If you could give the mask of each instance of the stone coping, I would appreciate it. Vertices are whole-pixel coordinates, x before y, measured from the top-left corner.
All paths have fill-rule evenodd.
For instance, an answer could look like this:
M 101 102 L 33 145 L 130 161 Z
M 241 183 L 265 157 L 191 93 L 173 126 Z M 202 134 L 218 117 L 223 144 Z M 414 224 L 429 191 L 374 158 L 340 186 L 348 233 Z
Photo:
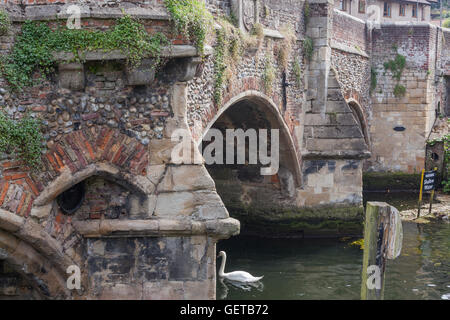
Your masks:
M 340 10 L 336 8 L 334 8 L 333 11 L 334 11 L 333 13 L 337 15 L 341 15 L 360 23 L 365 25 L 366 23 L 367 22 L 350 14 L 346 12 Z
M 178 58 L 195 57 L 199 56 L 198 50 L 194 46 L 188 45 L 171 45 L 173 46 L 163 48 L 161 53 L 162 57 L 173 58 Z M 94 51 L 89 51 L 81 53 L 80 54 L 84 61 L 116 60 L 122 60 L 126 59 L 126 55 L 120 50 L 105 51 L 99 50 Z M 53 55 L 54 59 L 58 61 L 71 61 L 75 59 L 74 53 L 70 52 L 54 52 Z M 213 48 L 210 46 L 205 46 L 204 53 L 207 57 L 213 53 Z
M 218 239 L 226 239 L 232 236 L 239 234 L 240 230 L 240 221 L 231 218 L 212 220 L 201 221 L 187 220 L 165 219 L 133 220 L 117 220 L 73 221 L 74 228 L 82 235 L 87 238 L 110 237 L 124 237 L 147 236 L 181 236 L 204 235 L 208 235 Z
M 331 43 L 331 48 L 334 49 L 345 52 L 362 56 L 366 58 L 370 58 L 370 57 L 366 52 L 361 49 L 362 50 L 359 50 L 356 48 L 351 47 L 345 44 L 339 42 L 335 40 L 332 40 Z
M 179 236 L 208 235 L 218 239 L 226 239 L 240 233 L 240 222 L 232 218 L 198 221 L 192 220 L 162 219 L 134 220 L 109 220 L 105 219 L 97 220 L 93 220 L 73 221 L 72 223 L 76 230 L 83 236 L 87 238 L 110 237 L 124 237 L 147 236 L 159 237 L 164 236 Z M 4 210 L 0 209 L 0 229 L 15 233 L 25 230 L 28 231 L 32 229 L 37 231 L 31 232 L 31 236 L 24 237 L 27 239 L 31 239 L 33 243 L 37 241 L 34 235 L 38 235 L 37 238 L 49 238 L 51 236 L 42 234 L 40 226 L 31 219 L 26 219 Z
M 68 4 L 40 5 L 29 6 L 25 7 L 23 14 L 18 14 L 15 12 L 11 12 L 10 15 L 11 20 L 18 22 L 29 20 L 37 21 L 46 20 L 53 20 L 66 19 L 72 15 L 67 12 L 67 8 L 71 5 L 76 4 L 80 9 L 80 18 L 114 19 L 121 18 L 124 14 L 122 10 L 123 9 L 125 13 L 141 19 L 150 20 L 170 20 L 170 17 L 167 12 L 156 10 L 152 8 L 131 7 L 125 8 L 112 8 L 92 6 L 73 3 Z

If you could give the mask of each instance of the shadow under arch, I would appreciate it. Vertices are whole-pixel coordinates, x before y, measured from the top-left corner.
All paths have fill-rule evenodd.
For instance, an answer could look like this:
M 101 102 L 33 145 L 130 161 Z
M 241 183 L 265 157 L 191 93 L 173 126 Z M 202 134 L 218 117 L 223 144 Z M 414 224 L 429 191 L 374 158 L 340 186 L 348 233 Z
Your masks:
M 134 175 L 124 171 L 119 168 L 104 162 L 98 162 L 89 165 L 83 169 L 74 173 L 70 172 L 70 169 L 65 171 L 45 188 L 37 198 L 34 203 L 34 207 L 42 207 L 47 205 L 57 198 L 61 194 L 74 186 L 91 177 L 98 176 L 120 185 L 129 190 L 140 194 L 147 195 L 151 194 L 155 190 L 155 186 L 146 177 Z
M 0 228 L 0 259 L 7 263 L 23 279 L 32 287 L 32 292 L 36 299 L 67 299 L 71 297 L 71 293 L 67 290 L 65 275 L 61 265 L 55 264 L 54 262 L 32 246 L 32 244 L 11 233 L 4 229 Z
M 302 182 L 301 178 L 302 178 L 300 162 L 295 146 L 294 141 L 291 135 L 288 127 L 284 121 L 280 111 L 270 97 L 258 91 L 250 90 L 242 93 L 232 98 L 220 108 L 214 117 L 210 121 L 203 131 L 202 138 L 199 143 L 201 145 L 208 132 L 217 122 L 223 116 L 232 108 L 246 103 L 255 106 L 258 110 L 263 112 L 269 122 L 272 129 L 279 129 L 280 131 L 280 153 L 280 164 L 290 169 L 293 174 L 296 187 L 300 186 Z
M 346 101 L 352 112 L 361 130 L 361 132 L 368 147 L 370 148 L 371 143 L 369 131 L 368 124 L 364 111 L 360 104 L 355 100 L 355 99 L 351 98 Z
M 199 146 L 205 158 L 210 155 L 217 156 L 215 148 L 207 148 L 213 143 L 217 147 L 215 139 L 220 137 L 217 132 L 212 134 L 212 141 L 208 142 L 205 138 L 208 132 L 213 129 L 220 131 L 224 139 L 222 143 L 224 153 L 214 160 L 224 159 L 222 163 L 211 163 L 207 161 L 205 166 L 215 183 L 216 189 L 231 217 L 238 219 L 241 223 L 241 234 L 251 234 L 258 231 L 253 227 L 261 223 L 265 223 L 265 219 L 275 212 L 280 212 L 296 206 L 297 191 L 301 184 L 300 162 L 298 158 L 294 142 L 280 112 L 270 98 L 256 91 L 247 91 L 233 98 L 219 110 L 203 132 L 202 142 Z M 250 141 L 258 145 L 252 150 L 258 153 L 261 146 L 266 147 L 269 152 L 277 141 L 272 139 L 272 129 L 279 129 L 279 171 L 270 175 L 263 175 L 261 169 L 269 167 L 258 158 L 255 164 L 250 159 Z M 242 154 L 238 163 L 235 151 L 234 153 L 235 161 L 231 163 L 226 161 L 234 158 L 229 157 L 230 147 L 237 151 L 237 139 L 245 146 L 245 159 Z M 245 143 L 242 137 L 228 141 L 231 137 L 226 130 L 240 130 L 245 133 Z M 260 129 L 266 130 L 269 137 L 267 146 L 258 139 Z M 257 130 L 252 133 L 250 129 Z

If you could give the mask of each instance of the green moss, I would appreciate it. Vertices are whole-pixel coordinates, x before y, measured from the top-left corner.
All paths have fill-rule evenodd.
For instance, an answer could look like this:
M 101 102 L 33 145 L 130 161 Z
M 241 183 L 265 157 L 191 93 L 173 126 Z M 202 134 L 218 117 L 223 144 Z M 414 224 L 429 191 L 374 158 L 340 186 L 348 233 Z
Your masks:
M 229 176 L 226 181 L 217 179 L 218 176 L 225 177 L 225 173 L 221 172 L 214 176 L 217 190 L 232 217 L 237 219 L 242 223 L 241 233 L 250 234 L 264 234 L 269 237 L 313 236 L 326 237 L 331 237 L 347 235 L 358 235 L 362 233 L 363 211 L 363 206 L 333 205 L 301 208 L 274 203 L 270 197 L 265 196 L 266 192 L 262 190 L 258 190 L 257 194 L 252 196 L 259 197 L 249 204 L 242 202 L 242 196 L 245 193 L 241 183 Z
M 399 172 L 372 172 L 368 173 L 363 173 L 363 187 L 365 191 L 376 191 L 399 190 L 418 190 L 420 187 L 420 174 L 411 174 Z

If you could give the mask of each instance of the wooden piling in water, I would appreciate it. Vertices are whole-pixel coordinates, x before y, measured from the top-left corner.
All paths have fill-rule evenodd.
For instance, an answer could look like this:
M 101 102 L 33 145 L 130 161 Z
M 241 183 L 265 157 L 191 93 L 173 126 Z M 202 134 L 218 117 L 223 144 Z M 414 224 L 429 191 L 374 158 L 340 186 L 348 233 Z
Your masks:
M 382 300 L 384 296 L 385 269 L 387 259 L 394 259 L 400 255 L 403 237 L 401 220 L 398 210 L 384 202 L 368 202 L 366 208 L 364 236 L 364 250 L 362 276 L 361 297 L 362 300 Z

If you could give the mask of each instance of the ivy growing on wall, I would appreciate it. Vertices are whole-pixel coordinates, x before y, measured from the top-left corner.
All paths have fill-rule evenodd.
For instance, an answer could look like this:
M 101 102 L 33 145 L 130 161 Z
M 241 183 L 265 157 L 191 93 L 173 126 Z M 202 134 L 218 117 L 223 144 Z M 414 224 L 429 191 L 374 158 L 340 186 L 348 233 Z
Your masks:
M 308 2 L 306 1 L 305 1 L 303 14 L 304 16 L 305 25 L 307 25 L 308 22 L 310 17 L 310 7 Z
M 295 43 L 296 37 L 295 32 L 292 27 L 288 25 L 284 25 L 280 28 L 280 32 L 284 37 L 281 47 L 278 54 L 279 65 L 285 70 L 287 69 L 291 52 Z
M 305 58 L 309 61 L 310 61 L 313 55 L 314 49 L 313 42 L 312 38 L 308 37 L 306 37 L 303 41 L 303 47 Z
M 397 80 L 397 84 L 394 88 L 394 92 L 393 92 L 395 97 L 402 97 L 404 96 L 406 92 L 406 88 L 398 82 L 401 80 L 401 77 L 404 69 L 406 65 L 406 57 L 398 53 L 394 59 L 384 63 L 384 66 L 385 70 L 389 70 L 392 72 L 393 78 Z M 394 45 L 393 50 L 397 51 L 398 49 L 396 45 Z
M 4 111 L 0 109 L 0 152 L 12 155 L 21 160 L 28 166 L 33 169 L 37 169 L 41 163 L 41 158 L 43 137 L 40 130 L 41 125 L 39 119 L 32 118 L 28 113 L 21 120 L 12 120 Z
M 264 87 L 266 94 L 271 95 L 273 91 L 273 83 L 275 79 L 276 75 L 276 69 L 275 71 L 274 65 L 273 56 L 271 52 L 267 52 L 265 59 L 265 64 L 264 71 L 263 75 Z
M 389 60 L 388 62 L 384 63 L 384 68 L 387 70 L 391 70 L 393 77 L 399 81 L 403 72 L 404 68 L 406 64 L 406 57 L 400 54 L 397 54 L 394 60 Z
M 0 10 L 0 36 L 5 34 L 8 32 L 10 25 L 10 20 L 8 15 L 4 10 Z
M 376 89 L 377 83 L 377 73 L 376 71 L 372 66 L 371 71 L 370 88 L 370 93 L 371 93 Z
M 116 26 L 107 31 L 93 31 L 82 29 L 69 29 L 65 26 L 53 30 L 45 23 L 27 21 L 23 24 L 21 34 L 17 36 L 14 46 L 10 55 L 1 59 L 1 71 L 13 89 L 19 89 L 33 84 L 32 76 L 35 71 L 39 71 L 42 76 L 47 76 L 52 72 L 55 61 L 52 52 L 64 51 L 73 53 L 78 61 L 82 60 L 82 56 L 78 55 L 83 51 L 102 50 L 106 52 L 114 50 L 120 50 L 127 56 L 128 64 L 133 67 L 138 66 L 143 58 L 150 55 L 154 57 L 157 65 L 161 60 L 161 53 L 162 47 L 170 44 L 164 34 L 158 33 L 151 35 L 147 33 L 142 23 L 127 15 L 117 20 Z
M 295 59 L 293 63 L 293 71 L 295 76 L 296 84 L 298 88 L 301 88 L 302 84 L 302 73 L 301 66 L 298 60 L 299 59 Z
M 199 52 L 203 55 L 204 45 L 208 32 L 212 29 L 213 23 L 213 17 L 207 9 L 204 1 L 192 0 L 164 0 L 165 5 L 170 14 L 172 19 L 174 22 L 176 31 L 184 36 L 194 42 Z
M 214 63 L 215 78 L 214 93 L 214 100 L 217 105 L 220 105 L 222 101 L 223 91 L 239 64 L 246 49 L 253 48 L 259 50 L 262 38 L 264 37 L 263 28 L 259 24 L 254 27 L 250 35 L 243 32 L 232 23 L 228 17 L 222 17 L 216 21 L 220 27 L 216 29 L 216 43 L 213 63 Z

